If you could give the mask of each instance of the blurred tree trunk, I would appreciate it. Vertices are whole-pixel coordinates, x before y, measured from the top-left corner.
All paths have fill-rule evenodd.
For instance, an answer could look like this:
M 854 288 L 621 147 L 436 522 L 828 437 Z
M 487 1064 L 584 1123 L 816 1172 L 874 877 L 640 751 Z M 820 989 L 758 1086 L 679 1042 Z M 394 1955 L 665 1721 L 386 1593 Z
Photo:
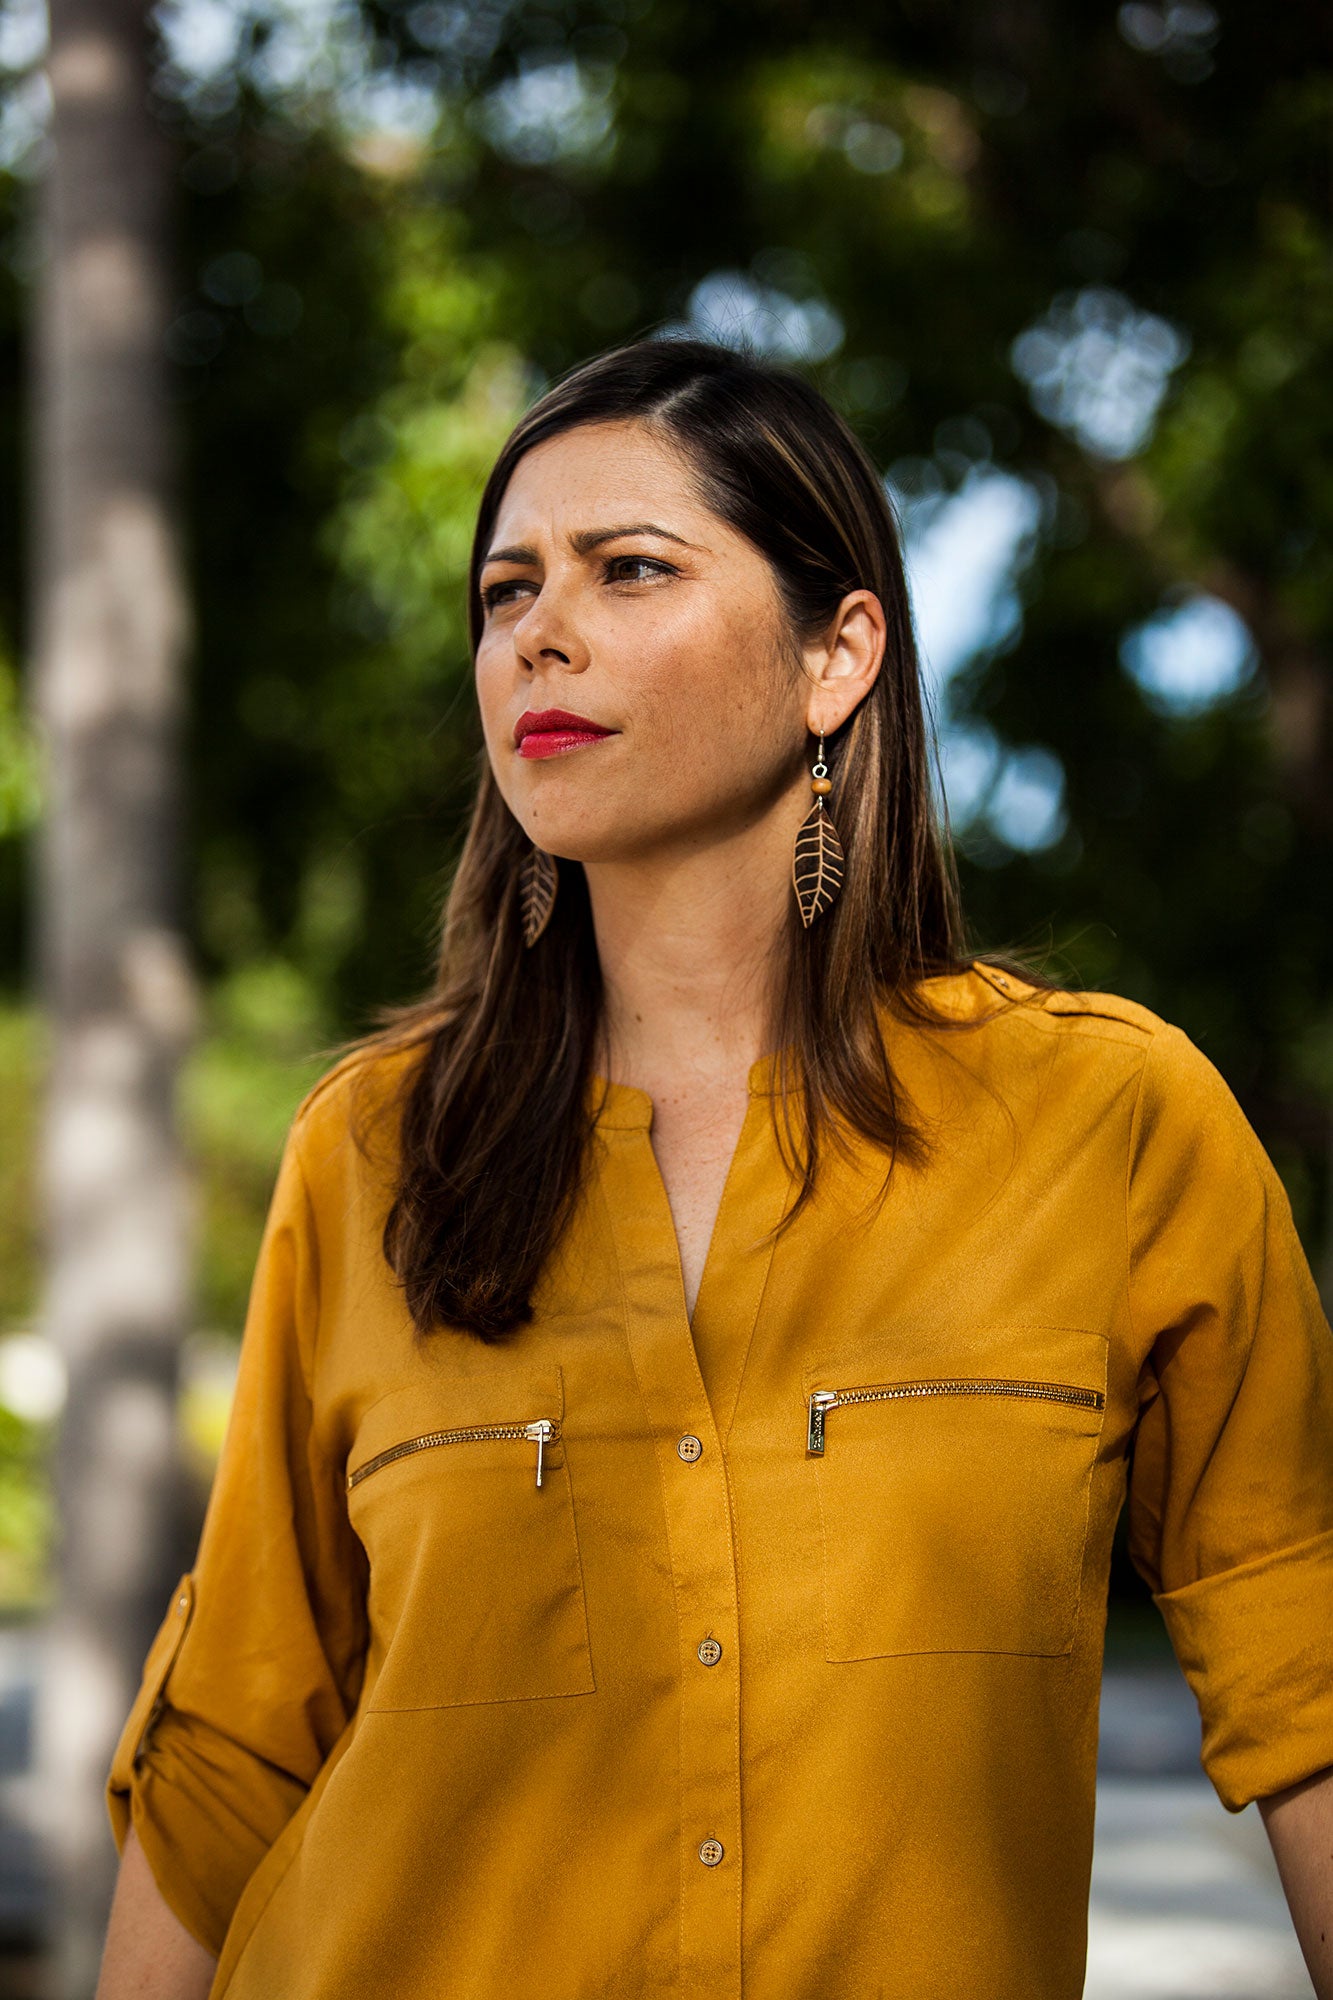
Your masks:
M 174 1079 L 193 1027 L 193 984 L 178 924 L 178 754 L 188 620 L 174 521 L 169 402 L 162 337 L 168 308 L 169 149 L 148 105 L 149 29 L 145 0 L 50 0 L 52 127 L 40 202 L 42 249 L 35 289 L 30 404 L 33 679 L 35 715 L 46 758 L 46 807 L 36 851 L 38 978 L 51 1041 L 43 1140 L 47 1281 L 44 1327 L 66 1360 L 70 1388 L 55 1459 L 60 1540 L 50 1656 L 39 1699 L 38 1762 L 57 1901 L 52 1990 L 62 2000 L 87 2000 L 93 1990 L 115 1860 L 102 1794 L 109 1754 L 137 1684 L 146 1640 L 163 1613 L 181 1555 L 174 1411 L 179 1348 L 189 1309 L 190 1198 L 174 1125 Z

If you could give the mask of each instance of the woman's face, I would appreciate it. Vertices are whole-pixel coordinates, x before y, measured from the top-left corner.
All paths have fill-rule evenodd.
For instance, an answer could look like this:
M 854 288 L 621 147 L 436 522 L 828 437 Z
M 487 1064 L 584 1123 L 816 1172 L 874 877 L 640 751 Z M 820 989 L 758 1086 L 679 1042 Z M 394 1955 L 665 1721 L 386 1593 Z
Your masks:
M 549 853 L 588 862 L 643 858 L 666 850 L 693 851 L 753 823 L 803 784 L 810 684 L 794 651 L 767 559 L 699 499 L 687 461 L 646 424 L 617 422 L 586 425 L 537 445 L 519 461 L 503 498 L 481 578 L 485 623 L 476 661 L 476 683 L 487 749 L 501 794 L 529 836 Z

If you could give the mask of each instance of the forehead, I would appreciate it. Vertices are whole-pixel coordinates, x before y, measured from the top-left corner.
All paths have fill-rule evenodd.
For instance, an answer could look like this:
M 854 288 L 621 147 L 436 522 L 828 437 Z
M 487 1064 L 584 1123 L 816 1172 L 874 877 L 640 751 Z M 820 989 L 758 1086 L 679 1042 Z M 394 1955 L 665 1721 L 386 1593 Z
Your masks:
M 510 478 L 497 513 L 491 544 L 496 546 L 542 534 L 561 536 L 568 532 L 620 522 L 653 521 L 684 535 L 710 524 L 714 538 L 726 528 L 697 494 L 694 473 L 679 449 L 643 423 L 630 422 L 587 424 L 542 442 L 523 456 Z

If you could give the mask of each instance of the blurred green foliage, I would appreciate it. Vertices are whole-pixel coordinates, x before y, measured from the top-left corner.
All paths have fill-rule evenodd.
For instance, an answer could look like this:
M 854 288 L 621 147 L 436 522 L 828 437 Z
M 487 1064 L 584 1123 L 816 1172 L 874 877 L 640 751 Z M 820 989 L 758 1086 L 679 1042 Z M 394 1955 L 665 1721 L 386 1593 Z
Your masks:
M 239 1335 L 258 1241 L 282 1144 L 297 1103 L 331 1061 L 326 1025 L 310 986 L 284 961 L 252 964 L 216 984 L 209 999 L 209 1018 L 182 1075 L 180 1105 L 186 1146 L 198 1185 L 197 1234 L 199 1243 L 196 1324 Z M 0 1006 L 0 1333 L 30 1325 L 38 1294 L 37 1194 L 34 1167 L 42 1040 L 39 1021 L 30 1007 Z
M 194 1049 L 182 1077 L 181 1108 L 186 1145 L 195 1168 L 199 1193 L 196 1323 L 202 1327 L 239 1335 L 258 1242 L 283 1141 L 298 1102 L 328 1065 L 326 1026 L 310 986 L 286 961 L 251 962 L 217 984 L 211 996 L 211 1025 Z
M 31 1609 L 43 1603 L 48 1586 L 47 1562 L 52 1528 L 50 1497 L 45 1472 L 49 1425 L 24 1420 L 0 1404 L 0 1613 Z
M 0 1006 L 0 1329 L 20 1323 L 33 1307 L 36 1294 L 36 1081 L 39 1063 L 39 1027 L 31 1012 L 12 1005 Z

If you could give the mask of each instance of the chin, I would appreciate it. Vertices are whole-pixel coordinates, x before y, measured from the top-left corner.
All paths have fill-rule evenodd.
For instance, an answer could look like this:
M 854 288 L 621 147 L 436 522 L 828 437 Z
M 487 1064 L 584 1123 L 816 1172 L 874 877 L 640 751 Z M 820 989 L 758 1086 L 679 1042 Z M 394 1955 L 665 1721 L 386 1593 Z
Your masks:
M 627 830 L 623 821 L 603 829 L 591 829 L 585 824 L 576 827 L 561 823 L 553 817 L 540 826 L 532 825 L 528 830 L 534 842 L 559 859 L 591 865 L 641 862 L 661 853 L 670 836 L 669 829 L 647 825 L 639 831 Z

